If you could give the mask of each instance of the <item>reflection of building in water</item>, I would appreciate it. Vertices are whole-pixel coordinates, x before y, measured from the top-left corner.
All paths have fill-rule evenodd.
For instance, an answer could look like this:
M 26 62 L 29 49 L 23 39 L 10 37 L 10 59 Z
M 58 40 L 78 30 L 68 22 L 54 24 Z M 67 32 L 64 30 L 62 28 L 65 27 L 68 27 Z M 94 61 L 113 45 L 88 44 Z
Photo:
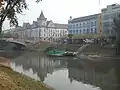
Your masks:
M 109 69 L 107 70 L 108 69 L 104 70 L 105 66 L 104 68 L 100 68 L 103 66 L 101 64 L 101 67 L 91 67 L 93 66 L 89 67 L 88 66 L 78 63 L 80 62 L 76 63 L 73 67 L 73 65 L 75 61 L 73 62 L 68 62 L 68 70 L 69 76 L 68 76 L 70 79 L 71 84 L 73 80 L 74 80 L 88 84 L 92 84 L 91 85 L 99 87 L 103 90 L 116 90 L 115 87 L 116 89 L 115 83 L 116 85 L 116 78 L 114 74 L 114 69 L 107 68 Z M 99 70 L 102 69 L 101 71 Z M 100 71 L 97 71 L 98 70 Z
M 52 74 L 55 69 L 56 71 L 59 67 L 59 69 L 64 67 L 64 64 L 62 60 L 52 60 L 52 58 L 49 58 L 43 55 L 41 55 L 41 56 L 36 53 L 37 54 L 33 53 L 28 53 L 30 54 L 27 54 L 21 57 L 17 58 L 16 57 L 15 63 L 18 64 L 22 65 L 23 69 L 26 70 L 30 70 L 28 69 L 32 68 L 34 74 L 35 73 L 37 72 L 38 77 L 40 77 L 41 81 L 44 81 L 44 78 L 48 76 L 47 75 L 48 73 Z

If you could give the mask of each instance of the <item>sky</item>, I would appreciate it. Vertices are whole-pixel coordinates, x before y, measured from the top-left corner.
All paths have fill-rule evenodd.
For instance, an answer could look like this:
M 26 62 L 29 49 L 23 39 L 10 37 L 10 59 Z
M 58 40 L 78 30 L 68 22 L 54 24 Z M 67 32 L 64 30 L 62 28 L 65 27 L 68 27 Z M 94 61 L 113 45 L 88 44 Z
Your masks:
M 100 12 L 100 9 L 104 8 L 108 5 L 116 3 L 120 4 L 120 0 L 100 0 L 100 6 L 99 4 L 99 0 L 42 0 L 39 4 L 35 3 L 35 0 L 26 0 L 28 4 L 29 10 L 24 10 L 24 11 L 23 15 L 17 15 L 18 17 L 19 25 L 22 26 L 23 22 L 30 22 L 28 23 L 32 24 L 32 22 L 38 20 L 36 19 L 40 16 L 41 10 L 42 10 L 44 14 L 47 19 L 47 20 L 51 20 L 56 23 L 60 23 L 67 24 L 69 17 L 72 16 L 74 18 L 85 16 L 98 13 Z M 9 27 L 10 29 L 9 24 L 7 19 L 4 23 L 3 28 L 3 30 L 9 29 Z

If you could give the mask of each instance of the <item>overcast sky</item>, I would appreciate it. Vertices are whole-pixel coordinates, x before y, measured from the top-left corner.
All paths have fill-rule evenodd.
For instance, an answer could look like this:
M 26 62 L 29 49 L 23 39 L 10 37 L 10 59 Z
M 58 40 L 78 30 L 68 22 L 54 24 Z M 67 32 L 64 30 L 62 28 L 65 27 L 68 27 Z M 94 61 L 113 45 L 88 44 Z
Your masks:
M 36 0 L 25 0 L 27 1 L 29 6 L 29 10 L 25 10 L 24 13 L 26 15 L 18 15 L 19 25 L 22 25 L 23 22 L 27 22 L 32 23 L 33 19 L 35 22 L 39 16 L 41 12 L 42 9 L 45 16 L 48 20 L 51 20 L 56 23 L 67 23 L 70 16 L 72 16 L 74 18 L 78 17 L 85 16 L 98 13 L 98 11 L 99 13 L 101 8 L 105 8 L 108 5 L 116 3 L 120 4 L 120 0 L 100 0 L 100 7 L 99 4 L 99 0 L 43 0 L 38 4 L 34 2 Z M 8 21 L 5 21 L 3 28 L 3 29 L 7 29 L 9 28 L 9 24 Z

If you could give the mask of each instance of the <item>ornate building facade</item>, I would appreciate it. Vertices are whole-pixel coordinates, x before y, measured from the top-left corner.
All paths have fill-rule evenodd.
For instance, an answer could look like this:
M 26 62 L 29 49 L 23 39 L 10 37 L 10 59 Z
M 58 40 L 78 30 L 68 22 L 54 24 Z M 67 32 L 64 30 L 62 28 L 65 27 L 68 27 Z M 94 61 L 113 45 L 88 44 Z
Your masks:
M 52 20 L 48 21 L 47 18 L 46 19 L 42 11 L 41 12 L 41 13 L 39 17 L 38 16 L 37 21 L 33 21 L 33 22 L 32 24 L 28 23 L 23 23 L 23 26 L 22 27 L 20 26 L 16 28 L 13 28 L 9 31 L 13 34 L 17 34 L 19 38 L 19 39 L 32 40 L 41 40 L 54 41 L 58 40 L 68 34 L 67 26 L 68 28 L 67 24 L 65 24 L 53 23 L 53 22 Z

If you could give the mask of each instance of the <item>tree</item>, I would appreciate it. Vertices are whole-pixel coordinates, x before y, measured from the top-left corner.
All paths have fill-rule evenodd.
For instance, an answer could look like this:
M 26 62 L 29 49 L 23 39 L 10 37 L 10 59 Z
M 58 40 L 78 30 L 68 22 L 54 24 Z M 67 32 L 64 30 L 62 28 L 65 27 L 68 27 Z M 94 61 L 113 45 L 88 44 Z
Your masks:
M 4 4 L 3 5 L 3 0 L 0 0 L 0 6 L 1 8 Z
M 116 41 L 116 53 L 120 55 L 120 14 L 116 16 L 113 21 L 113 29 L 115 33 Z
M 74 34 L 68 34 L 68 38 L 71 39 L 72 39 L 73 35 Z
M 10 22 L 9 21 L 10 25 L 11 26 L 18 26 L 18 23 L 17 14 L 22 14 L 24 9 L 28 9 L 28 7 L 26 1 L 27 0 L 4 0 L 4 3 L 3 7 L 1 7 L 0 8 L 0 35 L 2 31 L 2 27 L 4 20 L 5 22 L 6 17 Z M 36 0 L 37 3 L 43 0 Z M 0 0 L 0 1 L 1 4 L 3 3 L 1 3 L 3 0 Z M 3 5 L 1 5 L 0 5 L 1 6 Z

